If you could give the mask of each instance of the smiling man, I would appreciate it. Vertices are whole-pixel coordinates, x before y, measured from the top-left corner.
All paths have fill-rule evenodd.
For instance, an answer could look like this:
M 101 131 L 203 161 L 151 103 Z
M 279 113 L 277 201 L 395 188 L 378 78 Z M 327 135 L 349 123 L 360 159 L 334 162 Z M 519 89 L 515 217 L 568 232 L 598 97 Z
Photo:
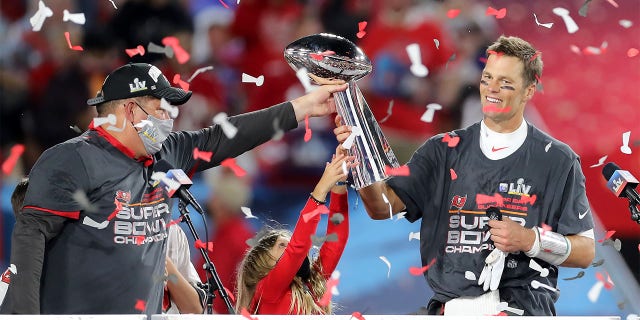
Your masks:
M 529 124 L 523 118 L 526 103 L 532 98 L 543 67 L 540 53 L 527 42 L 519 38 L 502 36 L 486 50 L 488 58 L 480 80 L 483 120 L 466 128 L 434 136 L 418 149 L 407 164 L 410 170 L 410 176 L 397 176 L 358 190 L 367 211 L 373 219 L 389 219 L 389 205 L 395 213 L 406 211 L 405 217 L 412 222 L 421 219 L 421 255 L 423 266 L 432 263 L 425 276 L 435 294 L 427 305 L 428 314 L 463 315 L 492 315 L 504 310 L 509 314 L 540 315 L 555 315 L 554 303 L 558 297 L 557 286 L 558 266 L 587 268 L 594 257 L 593 222 L 585 192 L 585 180 L 578 157 L 568 146 Z M 347 126 L 338 126 L 334 131 L 339 141 L 344 141 L 351 131 Z M 540 266 L 539 272 L 529 266 Z

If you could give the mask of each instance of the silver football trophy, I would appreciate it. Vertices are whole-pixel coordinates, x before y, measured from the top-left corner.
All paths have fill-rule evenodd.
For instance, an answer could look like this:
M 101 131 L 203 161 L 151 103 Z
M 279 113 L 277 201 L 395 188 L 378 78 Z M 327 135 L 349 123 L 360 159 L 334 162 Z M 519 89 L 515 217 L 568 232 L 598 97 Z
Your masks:
M 354 155 L 359 165 L 351 169 L 352 176 L 356 191 L 375 182 L 386 179 L 385 166 L 395 168 L 399 166 L 397 159 L 381 129 L 357 85 L 355 81 L 362 78 L 371 72 L 372 68 L 371 62 L 361 49 L 352 42 L 342 37 L 332 34 L 322 33 L 304 37 L 293 42 L 286 47 L 284 54 L 286 60 L 293 69 L 298 71 L 304 68 L 312 83 L 319 84 L 325 84 L 334 79 L 344 80 L 349 83 L 346 91 L 333 93 L 338 113 L 342 118 L 345 124 L 352 127 L 352 134 L 343 145 L 349 149 L 349 154 Z

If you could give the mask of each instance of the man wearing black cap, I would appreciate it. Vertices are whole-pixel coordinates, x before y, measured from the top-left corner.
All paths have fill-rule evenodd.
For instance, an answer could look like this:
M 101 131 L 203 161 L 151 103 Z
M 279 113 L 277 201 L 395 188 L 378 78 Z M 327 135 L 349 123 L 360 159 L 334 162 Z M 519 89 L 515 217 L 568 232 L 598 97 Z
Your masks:
M 163 159 L 186 172 L 211 168 L 227 158 L 232 158 L 270 139 L 275 133 L 274 123 L 279 123 L 282 130 L 292 130 L 305 116 L 324 116 L 336 111 L 331 93 L 346 89 L 346 85 L 326 85 L 302 97 L 259 111 L 232 117 L 227 120 L 239 130 L 233 138 L 227 138 L 218 124 L 193 132 L 171 132 L 173 121 L 161 99 L 175 105 L 183 104 L 190 98 L 191 92 L 172 87 L 158 68 L 149 64 L 138 63 L 125 65 L 112 72 L 106 79 L 98 96 L 87 101 L 96 107 L 102 123 L 93 122 L 84 134 L 46 150 L 33 167 L 22 213 L 17 218 L 12 237 L 11 263 L 16 266 L 16 273 L 11 275 L 12 283 L 0 311 L 4 313 L 51 314 L 104 314 L 159 313 L 163 291 L 167 225 L 171 219 L 169 198 L 162 185 L 154 184 L 151 178 L 156 160 Z M 214 153 L 210 162 L 193 159 L 194 148 Z

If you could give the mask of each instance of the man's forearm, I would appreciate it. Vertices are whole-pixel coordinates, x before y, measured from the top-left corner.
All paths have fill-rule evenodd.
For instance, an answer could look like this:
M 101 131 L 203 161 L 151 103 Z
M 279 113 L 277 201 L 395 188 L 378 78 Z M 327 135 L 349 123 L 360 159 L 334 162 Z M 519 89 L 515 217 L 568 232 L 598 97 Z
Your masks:
M 376 182 L 371 185 L 361 189 L 358 192 L 369 215 L 372 219 L 379 220 L 390 218 L 392 213 L 394 214 L 401 211 L 404 207 L 404 205 L 391 188 L 384 182 Z M 386 196 L 388 203 L 384 200 Z
M 569 235 L 571 236 L 566 236 L 567 240 L 571 242 L 571 250 L 570 254 L 567 259 L 560 265 L 564 267 L 568 267 L 587 268 L 591 264 L 595 256 L 595 243 L 593 239 L 586 237 L 578 235 Z

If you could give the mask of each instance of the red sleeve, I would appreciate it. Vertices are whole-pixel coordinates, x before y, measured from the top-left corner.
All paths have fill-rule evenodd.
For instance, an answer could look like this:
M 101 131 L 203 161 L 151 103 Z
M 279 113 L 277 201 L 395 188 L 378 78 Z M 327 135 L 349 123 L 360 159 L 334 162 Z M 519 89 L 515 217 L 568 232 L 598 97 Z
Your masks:
M 337 237 L 337 241 L 329 242 L 325 242 L 322 246 L 319 254 L 325 278 L 329 278 L 335 269 L 338 263 L 346 245 L 348 239 L 349 231 L 348 206 L 348 193 L 340 194 L 331 192 L 330 210 L 329 219 L 326 234 L 328 235 L 336 233 Z M 331 223 L 331 218 L 335 213 L 340 213 L 344 216 L 344 220 L 339 224 Z
M 320 214 L 312 216 L 305 222 L 303 215 L 316 209 L 319 205 L 310 198 L 306 204 L 300 215 L 290 241 L 283 254 L 274 267 L 257 285 L 256 292 L 254 299 L 261 299 L 269 303 L 277 302 L 287 291 L 301 264 L 307 256 L 312 245 L 311 237 L 315 232 L 320 219 Z

